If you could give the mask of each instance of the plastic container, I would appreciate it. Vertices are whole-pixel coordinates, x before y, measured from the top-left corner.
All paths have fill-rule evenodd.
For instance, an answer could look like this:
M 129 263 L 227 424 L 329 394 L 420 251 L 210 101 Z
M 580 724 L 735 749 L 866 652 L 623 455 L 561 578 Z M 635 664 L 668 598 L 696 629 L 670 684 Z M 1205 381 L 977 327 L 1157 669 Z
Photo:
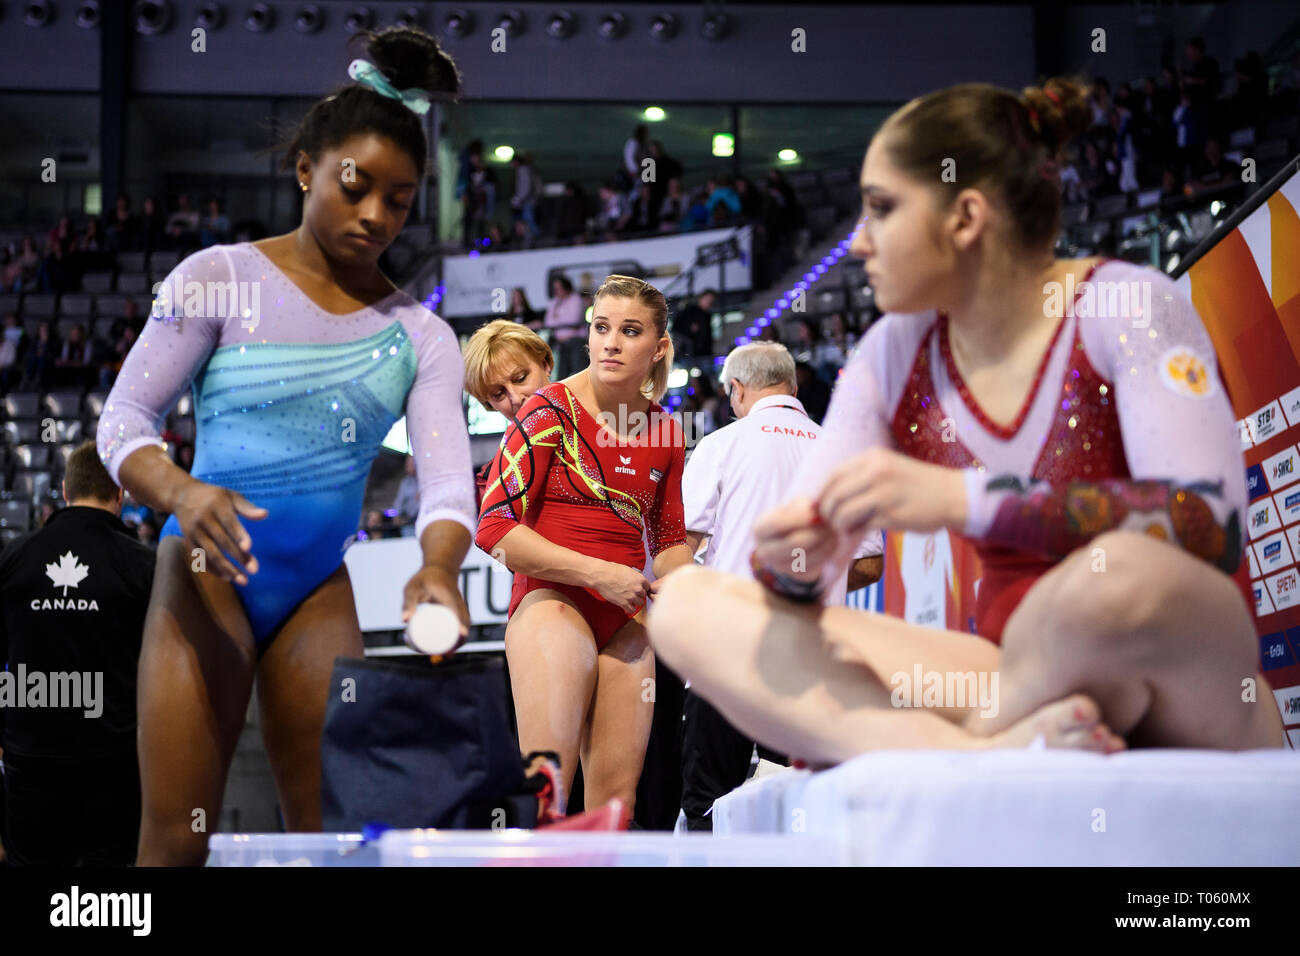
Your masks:
M 832 866 L 846 863 L 837 840 L 806 835 L 755 834 L 738 836 L 686 835 L 642 831 L 611 833 L 563 832 L 552 833 L 513 829 L 496 831 L 389 830 L 378 840 L 382 866 L 581 866 L 585 867 L 752 866 Z
M 361 833 L 255 833 L 251 834 L 214 834 L 209 840 L 208 866 L 219 867 L 291 866 L 332 867 L 380 865 L 379 852 L 374 842 L 363 846 Z

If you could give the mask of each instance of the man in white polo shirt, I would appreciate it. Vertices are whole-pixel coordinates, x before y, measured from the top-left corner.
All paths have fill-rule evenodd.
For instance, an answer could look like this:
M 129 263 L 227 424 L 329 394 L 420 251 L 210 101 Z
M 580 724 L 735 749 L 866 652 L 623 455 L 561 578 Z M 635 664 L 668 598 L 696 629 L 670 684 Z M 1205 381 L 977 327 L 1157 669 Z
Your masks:
M 798 466 L 822 433 L 822 427 L 808 416 L 796 395 L 796 366 L 788 350 L 778 343 L 760 342 L 739 347 L 729 354 L 722 370 L 722 385 L 738 420 L 704 437 L 694 449 L 684 469 L 682 487 L 688 546 L 694 554 L 707 538 L 704 565 L 741 576 L 752 576 L 748 559 L 753 548 L 753 527 L 759 517 L 784 501 Z M 745 782 L 755 744 L 733 727 L 705 701 L 688 691 L 684 709 L 682 806 L 688 830 L 711 830 L 709 811 L 715 800 Z M 883 541 L 877 531 L 865 539 L 845 580 L 824 596 L 824 604 L 844 604 L 847 591 L 864 587 L 881 578 Z M 760 754 L 783 764 L 787 761 L 758 745 Z

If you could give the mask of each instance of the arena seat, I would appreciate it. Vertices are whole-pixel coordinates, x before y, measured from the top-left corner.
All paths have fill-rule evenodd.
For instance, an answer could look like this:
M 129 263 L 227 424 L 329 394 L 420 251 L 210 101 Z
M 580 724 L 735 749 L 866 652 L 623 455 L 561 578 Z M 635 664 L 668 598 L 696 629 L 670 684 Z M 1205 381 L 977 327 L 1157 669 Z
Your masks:
M 1129 751 L 1107 757 L 1086 752 L 1026 748 L 982 751 L 882 751 L 865 754 L 827 771 L 788 770 L 753 780 L 715 802 L 712 815 L 715 834 L 785 833 L 830 836 L 847 843 L 852 865 L 1151 866 L 1274 866 L 1300 863 L 1300 814 L 1296 814 L 1296 796 L 1300 791 L 1300 755 L 1285 749 L 1232 752 L 1173 749 Z

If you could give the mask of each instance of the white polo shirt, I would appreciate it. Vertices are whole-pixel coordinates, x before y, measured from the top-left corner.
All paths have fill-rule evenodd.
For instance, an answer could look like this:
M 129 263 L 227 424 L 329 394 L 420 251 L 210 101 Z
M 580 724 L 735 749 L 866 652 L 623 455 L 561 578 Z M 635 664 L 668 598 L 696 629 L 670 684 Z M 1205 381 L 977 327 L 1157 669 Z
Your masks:
M 799 400 L 791 395 L 773 395 L 756 401 L 746 416 L 704 437 L 696 446 L 686 464 L 682 481 L 685 524 L 686 531 L 709 534 L 703 564 L 724 572 L 750 577 L 749 557 L 754 545 L 753 527 L 759 518 L 789 498 L 791 483 L 804 457 L 820 436 L 823 428 L 808 416 Z M 873 532 L 865 539 L 853 558 L 880 555 L 884 547 L 880 532 Z M 823 598 L 827 606 L 845 604 L 847 582 L 843 578 Z

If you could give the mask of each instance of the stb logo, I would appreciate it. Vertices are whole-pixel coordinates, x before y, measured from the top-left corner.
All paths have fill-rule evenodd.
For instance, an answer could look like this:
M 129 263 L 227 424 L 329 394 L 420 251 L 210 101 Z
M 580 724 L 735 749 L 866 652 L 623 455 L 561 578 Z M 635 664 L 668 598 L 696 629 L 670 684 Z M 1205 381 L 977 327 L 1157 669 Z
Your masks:
M 1261 429 L 1265 427 L 1271 422 L 1272 414 L 1272 408 L 1267 408 L 1257 415 L 1257 424 Z

